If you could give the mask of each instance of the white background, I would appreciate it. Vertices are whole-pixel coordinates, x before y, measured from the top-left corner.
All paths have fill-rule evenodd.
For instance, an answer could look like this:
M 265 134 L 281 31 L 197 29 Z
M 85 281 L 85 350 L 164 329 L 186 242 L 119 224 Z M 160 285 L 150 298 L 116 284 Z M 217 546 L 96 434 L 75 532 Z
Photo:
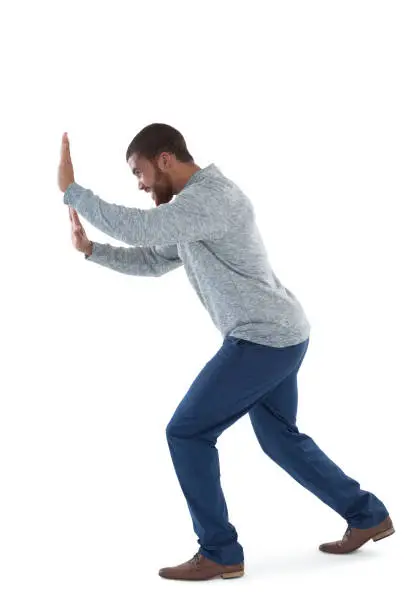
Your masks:
M 2 241 L 0 484 L 0 609 L 7 612 L 171 610 L 247 609 L 322 610 L 407 608 L 402 575 L 406 566 L 407 278 L 406 224 L 407 190 L 407 4 L 395 1 L 207 2 L 11 2 L 0 10 L 2 81 L 0 143 Z M 184 583 L 161 580 L 158 568 L 191 559 L 198 546 L 186 504 L 174 474 L 164 428 L 195 377 L 223 341 L 195 294 L 182 267 L 160 278 L 127 277 L 87 261 L 71 245 L 68 210 L 56 183 L 62 133 L 68 131 L 76 181 L 110 202 L 148 209 L 153 205 L 149 195 L 141 194 L 125 160 L 126 148 L 138 131 L 151 122 L 166 122 L 181 130 L 198 165 L 215 163 L 251 197 L 273 270 L 301 302 L 312 325 L 310 347 L 299 375 L 299 429 L 310 435 L 347 473 L 386 502 L 396 526 L 396 535 L 350 556 L 334 557 L 318 552 L 319 543 L 342 537 L 345 521 L 288 476 L 261 451 L 246 415 L 219 439 L 222 480 L 230 514 L 245 550 L 247 575 L 242 580 Z M 118 244 L 83 221 L 90 239 Z

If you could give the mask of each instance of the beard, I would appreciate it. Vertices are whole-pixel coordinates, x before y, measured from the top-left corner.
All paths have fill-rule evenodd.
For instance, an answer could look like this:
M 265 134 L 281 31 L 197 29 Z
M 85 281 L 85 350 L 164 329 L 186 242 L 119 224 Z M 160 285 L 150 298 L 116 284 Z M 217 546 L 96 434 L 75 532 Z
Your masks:
M 169 181 L 164 174 L 160 169 L 156 167 L 155 170 L 155 180 L 154 184 L 151 189 L 151 194 L 156 207 L 169 202 L 172 198 L 174 194 L 172 187 Z

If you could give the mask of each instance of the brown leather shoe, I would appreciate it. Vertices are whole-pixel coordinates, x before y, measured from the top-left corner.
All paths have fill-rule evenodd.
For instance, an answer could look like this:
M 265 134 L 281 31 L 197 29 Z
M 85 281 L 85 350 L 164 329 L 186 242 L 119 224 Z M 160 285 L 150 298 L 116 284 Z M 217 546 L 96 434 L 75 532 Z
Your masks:
M 395 530 L 389 515 L 386 519 L 376 526 L 368 529 L 361 529 L 348 527 L 342 539 L 338 541 L 322 544 L 318 547 L 321 551 L 334 554 L 343 554 L 352 552 L 360 547 L 371 539 L 375 542 L 394 534 Z
M 225 578 L 236 578 L 244 576 L 244 563 L 232 565 L 222 565 L 214 562 L 197 552 L 192 559 L 178 566 L 164 568 L 160 569 L 159 574 L 163 578 L 179 580 L 207 580 L 218 577 Z

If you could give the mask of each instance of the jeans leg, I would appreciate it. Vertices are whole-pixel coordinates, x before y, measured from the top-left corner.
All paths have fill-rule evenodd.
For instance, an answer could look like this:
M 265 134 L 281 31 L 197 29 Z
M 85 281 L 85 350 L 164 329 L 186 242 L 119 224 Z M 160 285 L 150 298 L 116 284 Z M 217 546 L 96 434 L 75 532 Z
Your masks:
M 345 519 L 350 526 L 363 529 L 372 527 L 383 521 L 388 514 L 385 504 L 372 493 L 361 489 L 360 484 L 342 471 L 318 446 L 311 437 L 299 431 L 296 425 L 297 402 L 298 398 L 297 379 L 296 369 L 277 387 L 260 399 L 249 411 L 249 416 L 258 440 L 265 453 L 296 480 Z
M 191 515 L 194 530 L 197 535 L 201 553 L 215 562 L 227 565 L 239 563 L 244 560 L 243 548 L 239 542 L 236 529 L 229 521 L 228 511 L 220 480 L 220 467 L 215 432 L 209 432 L 204 436 L 200 437 L 184 438 L 179 436 L 173 425 L 167 427 L 167 438 L 174 467 Z
M 270 347 L 236 339 L 227 339 L 220 349 L 199 374 L 177 408 L 166 429 L 167 438 L 173 464 L 190 512 L 201 553 L 216 562 L 228 565 L 243 562 L 243 546 L 238 542 L 236 528 L 229 522 L 228 511 L 221 485 L 220 465 L 216 442 L 221 433 L 249 411 L 254 402 L 279 383 L 296 364 L 305 349 L 305 345 L 274 350 Z

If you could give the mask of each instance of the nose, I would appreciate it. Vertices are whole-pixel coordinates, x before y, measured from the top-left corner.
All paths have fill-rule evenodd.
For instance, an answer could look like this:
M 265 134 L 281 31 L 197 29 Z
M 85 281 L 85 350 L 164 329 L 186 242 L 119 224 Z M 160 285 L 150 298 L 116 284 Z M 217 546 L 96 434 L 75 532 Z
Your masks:
M 145 187 L 141 181 L 140 180 L 138 184 L 139 190 L 144 190 L 145 188 Z

